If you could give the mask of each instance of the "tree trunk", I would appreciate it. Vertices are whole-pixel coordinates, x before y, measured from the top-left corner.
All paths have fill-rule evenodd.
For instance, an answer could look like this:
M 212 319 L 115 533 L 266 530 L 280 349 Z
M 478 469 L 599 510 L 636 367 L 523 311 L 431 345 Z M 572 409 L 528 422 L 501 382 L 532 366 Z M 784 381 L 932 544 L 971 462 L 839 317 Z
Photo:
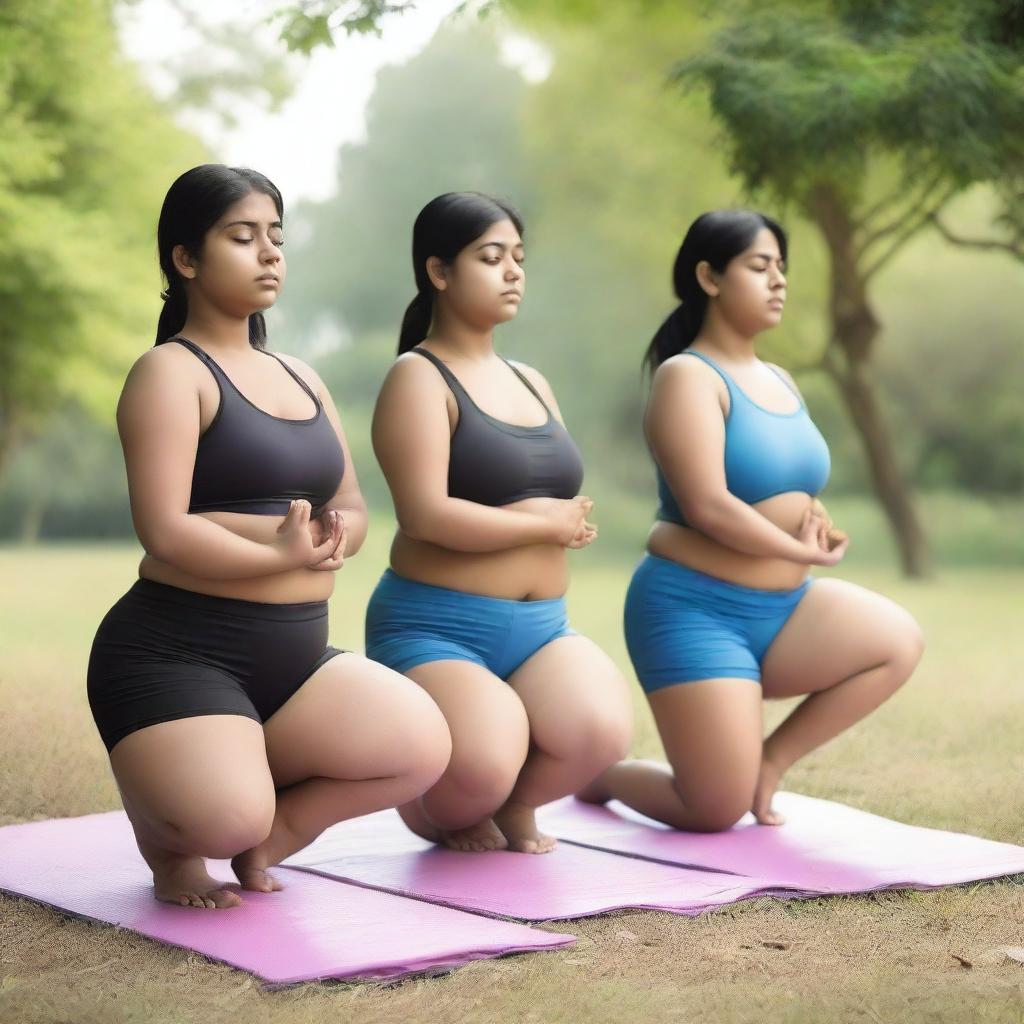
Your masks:
M 832 334 L 824 359 L 824 367 L 836 383 L 864 449 L 874 490 L 885 512 L 897 542 L 903 571 L 910 577 L 925 577 L 931 569 L 931 557 L 927 538 L 913 502 L 910 490 L 898 467 L 891 434 L 885 421 L 869 362 L 881 327 L 869 303 L 854 244 L 852 219 L 844 202 L 835 190 L 827 186 L 819 186 L 813 190 L 806 203 L 808 211 L 826 239 L 831 259 L 830 308 Z

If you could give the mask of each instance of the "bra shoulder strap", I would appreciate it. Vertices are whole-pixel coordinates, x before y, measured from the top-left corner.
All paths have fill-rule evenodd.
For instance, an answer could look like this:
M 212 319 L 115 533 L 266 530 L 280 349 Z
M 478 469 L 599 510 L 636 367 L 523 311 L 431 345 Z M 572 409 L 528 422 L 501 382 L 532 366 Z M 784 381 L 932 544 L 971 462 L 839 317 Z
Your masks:
M 455 375 L 437 356 L 425 349 L 417 347 L 409 350 L 427 359 L 433 364 L 454 394 L 461 410 L 463 398 L 469 397 Z

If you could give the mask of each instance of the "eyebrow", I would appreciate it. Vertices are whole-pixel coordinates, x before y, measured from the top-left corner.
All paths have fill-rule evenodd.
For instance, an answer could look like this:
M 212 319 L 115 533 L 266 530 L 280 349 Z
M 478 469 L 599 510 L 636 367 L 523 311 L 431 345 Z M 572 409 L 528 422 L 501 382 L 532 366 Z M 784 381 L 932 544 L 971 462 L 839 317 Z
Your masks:
M 774 259 L 777 259 L 781 262 L 785 262 L 785 257 L 780 254 L 777 257 L 767 253 L 753 253 L 750 258 L 759 258 L 770 262 Z
M 496 241 L 483 243 L 476 248 L 478 250 L 489 247 L 496 247 L 503 250 L 503 251 L 509 248 L 505 243 Z M 524 244 L 521 240 L 510 247 L 512 248 L 523 248 Z
M 235 226 L 245 226 L 256 230 L 260 225 L 254 221 L 248 221 L 240 220 L 229 223 L 223 227 L 226 229 Z M 283 225 L 281 221 L 275 221 L 270 223 L 269 227 L 283 228 Z

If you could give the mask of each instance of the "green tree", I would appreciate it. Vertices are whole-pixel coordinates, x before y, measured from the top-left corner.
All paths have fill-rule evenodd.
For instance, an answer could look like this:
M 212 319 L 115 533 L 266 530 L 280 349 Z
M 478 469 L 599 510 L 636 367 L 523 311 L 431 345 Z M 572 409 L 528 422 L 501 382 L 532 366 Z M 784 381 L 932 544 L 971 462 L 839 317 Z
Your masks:
M 154 330 L 160 286 L 155 258 L 155 214 L 170 179 L 203 158 L 197 142 L 179 129 L 142 87 L 136 70 L 119 57 L 110 0 L 7 0 L 0 8 L 0 245 L 7 257 L 0 287 L 0 473 L 19 438 L 38 428 L 52 409 L 72 398 L 108 414 L 118 382 Z
M 933 223 L 952 198 L 980 181 L 1004 188 L 1020 174 L 1024 152 L 1019 126 L 1024 122 L 1024 28 L 1019 5 L 1000 0 L 966 3 L 937 0 L 855 3 L 850 0 L 820 0 L 812 4 L 785 0 L 768 10 L 747 0 L 730 7 L 728 23 L 701 53 L 680 63 L 673 76 L 681 84 L 706 88 L 735 170 L 748 188 L 796 206 L 820 231 L 829 257 L 829 338 L 823 364 L 837 386 L 863 442 L 876 492 L 897 535 L 904 569 L 913 576 L 926 573 L 929 560 L 926 538 L 898 466 L 872 372 L 872 359 L 882 326 L 870 294 L 874 278 L 912 237 Z

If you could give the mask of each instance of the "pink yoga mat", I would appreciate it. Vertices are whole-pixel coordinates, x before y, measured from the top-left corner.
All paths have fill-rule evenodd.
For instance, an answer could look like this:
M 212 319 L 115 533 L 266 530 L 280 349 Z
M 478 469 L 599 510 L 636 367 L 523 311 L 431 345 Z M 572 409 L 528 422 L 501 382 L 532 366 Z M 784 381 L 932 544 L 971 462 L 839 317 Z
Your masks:
M 548 932 L 346 884 L 305 872 L 277 869 L 285 890 L 274 894 L 244 893 L 245 906 L 222 911 L 202 911 L 157 903 L 152 897 L 151 876 L 136 850 L 130 825 L 122 812 L 0 828 L 0 889 L 76 915 L 127 928 L 167 944 L 185 947 L 249 971 L 267 981 L 280 984 L 325 978 L 370 979 L 393 978 L 416 972 L 446 970 L 479 959 L 515 952 L 563 947 L 575 941 L 573 936 Z M 225 862 L 210 862 L 214 878 L 234 878 Z
M 533 855 L 505 852 L 465 853 L 439 848 L 409 832 L 395 811 L 383 811 L 334 826 L 309 847 L 285 863 L 332 877 L 457 908 L 533 921 L 577 918 L 625 908 L 662 909 L 684 914 L 694 914 L 777 887 L 777 880 L 689 870 L 562 844 L 549 854 Z
M 758 826 L 749 815 L 727 832 L 712 834 L 681 833 L 643 816 L 616 802 L 604 807 L 585 804 L 570 797 L 542 809 L 540 826 L 566 842 L 660 862 L 733 873 L 737 875 L 774 879 L 774 886 L 800 894 L 853 893 L 888 888 L 925 888 L 1024 873 L 1024 848 L 968 835 L 907 825 L 833 802 L 790 793 L 778 793 L 773 806 L 787 818 L 784 826 Z

